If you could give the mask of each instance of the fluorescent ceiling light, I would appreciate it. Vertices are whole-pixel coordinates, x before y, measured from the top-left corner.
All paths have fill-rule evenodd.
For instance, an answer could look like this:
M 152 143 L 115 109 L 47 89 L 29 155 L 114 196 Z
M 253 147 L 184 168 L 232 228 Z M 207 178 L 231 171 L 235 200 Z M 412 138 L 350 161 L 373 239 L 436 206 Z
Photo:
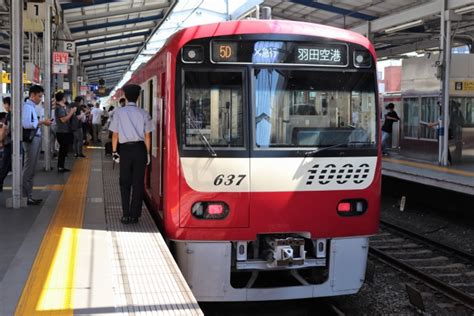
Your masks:
M 470 5 L 459 9 L 456 9 L 454 12 L 457 14 L 463 14 L 467 13 L 472 12 L 474 11 L 474 5 Z
M 417 20 L 403 24 L 393 27 L 385 29 L 385 33 L 391 33 L 406 29 L 407 29 L 418 26 L 423 25 L 423 23 L 424 23 L 422 19 L 418 19 L 420 20 Z

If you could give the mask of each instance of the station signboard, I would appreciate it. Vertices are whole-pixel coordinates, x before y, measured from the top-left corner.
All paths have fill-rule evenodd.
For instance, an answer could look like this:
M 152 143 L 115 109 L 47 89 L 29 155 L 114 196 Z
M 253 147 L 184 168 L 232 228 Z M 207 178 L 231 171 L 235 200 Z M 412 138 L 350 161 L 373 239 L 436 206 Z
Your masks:
M 10 73 L 4 72 L 3 71 L 0 77 L 0 83 L 3 84 L 11 84 L 11 77 Z M 32 82 L 28 80 L 27 75 L 25 72 L 23 75 L 23 82 L 24 84 L 28 84 Z
M 457 95 L 460 96 L 474 96 L 474 80 L 466 79 L 452 79 L 450 83 L 450 93 L 455 96 Z
M 63 75 L 68 73 L 68 69 L 69 55 L 67 52 L 53 52 L 53 59 L 52 57 L 53 65 L 53 73 L 56 74 L 63 74 Z

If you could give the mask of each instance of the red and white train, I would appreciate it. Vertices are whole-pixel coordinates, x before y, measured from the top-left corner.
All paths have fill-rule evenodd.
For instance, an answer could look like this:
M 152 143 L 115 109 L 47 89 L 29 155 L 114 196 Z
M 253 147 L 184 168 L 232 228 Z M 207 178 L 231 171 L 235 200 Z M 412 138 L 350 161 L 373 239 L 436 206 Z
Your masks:
M 145 179 L 148 202 L 158 214 L 179 266 L 199 301 L 251 301 L 318 297 L 356 293 L 364 282 L 369 237 L 378 231 L 381 178 L 376 67 L 374 48 L 365 37 L 349 31 L 321 25 L 289 21 L 265 20 L 246 20 L 195 26 L 176 32 L 150 61 L 135 72 L 129 82 L 141 85 L 144 90 L 139 104 L 149 111 L 156 127 L 153 137 L 152 162 Z

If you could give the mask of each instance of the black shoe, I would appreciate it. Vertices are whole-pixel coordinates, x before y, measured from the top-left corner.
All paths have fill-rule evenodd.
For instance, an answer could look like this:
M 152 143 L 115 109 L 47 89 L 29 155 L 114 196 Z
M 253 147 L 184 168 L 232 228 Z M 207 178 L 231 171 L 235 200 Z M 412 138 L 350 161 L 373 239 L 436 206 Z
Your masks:
M 124 224 L 129 224 L 131 222 L 131 218 L 129 217 L 123 216 L 121 219 L 121 223 Z
M 87 158 L 84 154 L 80 154 L 79 157 L 83 158 Z
M 130 223 L 138 223 L 138 217 L 131 217 L 130 219 Z
M 78 154 L 74 154 L 74 158 L 78 158 L 80 156 Z
M 58 168 L 58 173 L 70 172 L 70 169 L 64 168 Z
M 27 205 L 39 205 L 42 201 L 42 199 L 38 199 L 28 198 L 27 201 Z

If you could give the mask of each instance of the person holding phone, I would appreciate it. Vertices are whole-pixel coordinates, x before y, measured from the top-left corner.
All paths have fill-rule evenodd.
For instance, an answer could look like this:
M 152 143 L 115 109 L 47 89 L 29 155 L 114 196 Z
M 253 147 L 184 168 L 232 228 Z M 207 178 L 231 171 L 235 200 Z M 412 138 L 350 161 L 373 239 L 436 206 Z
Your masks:
M 43 199 L 35 199 L 32 197 L 34 177 L 36 169 L 36 165 L 39 158 L 41 147 L 41 126 L 43 125 L 50 126 L 52 122 L 50 119 L 39 120 L 35 109 L 36 105 L 42 102 L 44 91 L 43 87 L 38 85 L 33 85 L 29 91 L 29 99 L 24 103 L 22 111 L 22 127 L 25 129 L 36 129 L 35 135 L 31 141 L 32 142 L 23 142 L 24 151 L 23 182 L 23 193 L 27 198 L 27 205 L 37 205 L 41 203 Z

